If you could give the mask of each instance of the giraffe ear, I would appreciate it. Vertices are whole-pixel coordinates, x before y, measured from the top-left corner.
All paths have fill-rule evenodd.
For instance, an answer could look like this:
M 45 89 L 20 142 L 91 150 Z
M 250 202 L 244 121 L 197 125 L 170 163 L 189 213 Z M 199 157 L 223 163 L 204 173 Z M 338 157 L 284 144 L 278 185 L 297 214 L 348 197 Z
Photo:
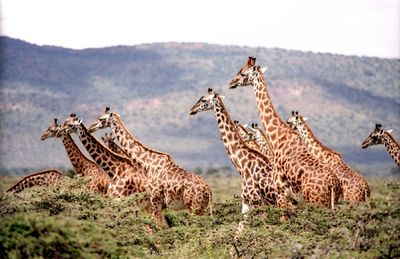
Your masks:
M 391 134 L 393 131 L 393 129 L 390 129 L 386 131 L 387 133 Z
M 306 121 L 309 119 L 307 117 L 303 117 L 303 120 Z
M 260 69 L 263 74 L 268 70 L 268 67 L 264 67 Z
M 81 124 L 83 121 L 82 117 L 81 119 L 80 117 L 77 121 L 77 124 Z
M 217 95 L 222 99 L 226 98 L 224 97 L 226 96 L 221 95 Z

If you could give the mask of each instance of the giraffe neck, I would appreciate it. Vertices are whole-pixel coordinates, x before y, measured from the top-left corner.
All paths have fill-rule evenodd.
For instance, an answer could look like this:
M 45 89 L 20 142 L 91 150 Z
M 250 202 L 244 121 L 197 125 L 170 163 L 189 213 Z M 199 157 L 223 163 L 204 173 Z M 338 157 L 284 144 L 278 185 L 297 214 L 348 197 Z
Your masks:
M 221 140 L 223 141 L 225 149 L 230 159 L 240 174 L 243 179 L 248 179 L 252 175 L 247 175 L 246 170 L 242 170 L 245 165 L 246 164 L 241 161 L 250 155 L 248 154 L 251 152 L 259 156 L 258 152 L 249 150 L 249 149 L 240 137 L 235 125 L 224 106 L 224 105 L 220 97 L 217 97 L 214 108 L 214 111 L 218 126 L 220 130 Z
M 384 145 L 390 155 L 398 166 L 400 166 L 400 146 L 388 132 L 385 132 L 384 135 L 384 140 L 383 138 Z
M 128 131 L 126 127 L 120 119 L 121 118 L 116 118 L 111 125 L 114 134 L 124 150 L 131 159 L 134 159 L 145 168 L 146 172 L 147 170 L 155 168 L 164 167 L 167 161 L 172 161 L 172 158 L 167 154 L 153 150 L 145 146 L 140 142 Z
M 294 134 L 294 133 L 279 116 L 272 104 L 267 88 L 267 86 L 264 80 L 263 76 L 259 70 L 255 78 L 254 87 L 257 103 L 260 118 L 266 132 L 267 139 L 274 151 L 281 149 L 282 147 L 281 143 L 286 140 L 287 134 Z
M 267 136 L 260 131 L 262 130 L 257 130 L 256 133 L 256 142 L 260 148 L 260 151 L 267 157 L 269 161 L 274 161 L 274 159 L 275 157 L 272 149 L 271 146 L 267 140 Z
M 88 166 L 91 164 L 95 164 L 89 159 L 81 152 L 76 144 L 73 140 L 70 134 L 66 134 L 62 139 L 62 141 L 68 156 L 77 174 L 84 175 Z
M 322 144 L 315 136 L 312 132 L 308 125 L 306 124 L 304 120 L 302 121 L 302 125 L 297 125 L 297 128 L 299 133 L 303 139 L 305 145 L 310 153 L 315 157 L 322 160 L 326 163 L 335 163 L 339 158 L 341 161 L 341 156 L 339 153 L 335 152 Z
M 132 166 L 132 162 L 128 159 L 120 156 L 110 150 L 101 143 L 92 135 L 88 131 L 86 127 L 81 123 L 79 129 L 77 133 L 82 143 L 96 163 L 98 165 L 102 168 L 104 172 L 114 177 L 118 177 L 122 174 L 125 169 Z

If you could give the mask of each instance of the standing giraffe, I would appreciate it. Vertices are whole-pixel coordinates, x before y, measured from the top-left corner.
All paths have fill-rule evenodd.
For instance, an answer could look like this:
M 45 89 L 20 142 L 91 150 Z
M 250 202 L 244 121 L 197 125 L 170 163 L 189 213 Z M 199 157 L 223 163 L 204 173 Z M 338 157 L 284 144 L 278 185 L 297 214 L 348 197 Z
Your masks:
M 200 98 L 198 102 L 191 108 L 190 115 L 194 115 L 200 112 L 211 110 L 214 111 L 218 126 L 220 130 L 220 134 L 226 150 L 230 159 L 242 178 L 242 188 L 241 192 L 242 204 L 242 213 L 246 214 L 249 209 L 258 207 L 262 205 L 277 205 L 280 207 L 286 207 L 286 180 L 283 174 L 273 168 L 265 156 L 255 150 L 249 148 L 240 136 L 235 124 L 231 119 L 222 101 L 222 96 L 208 88 L 208 93 Z
M 43 134 L 41 137 L 41 141 L 51 138 L 61 138 L 63 144 L 71 163 L 75 170 L 78 176 L 89 177 L 90 181 L 86 185 L 87 189 L 96 191 L 101 193 L 106 194 L 110 183 L 110 178 L 99 166 L 84 155 L 79 149 L 70 135 L 60 130 L 61 126 L 57 124 L 57 119 L 54 119 L 54 121 Z
M 105 112 L 99 116 L 98 120 L 91 125 L 89 129 L 92 132 L 109 127 L 113 130 L 114 134 L 124 150 L 132 160 L 138 161 L 146 170 L 149 180 L 148 190 L 150 197 L 150 208 L 152 212 L 152 216 L 159 222 L 161 222 L 162 216 L 162 209 L 166 207 L 177 210 L 186 208 L 191 212 L 198 215 L 204 215 L 209 204 L 212 213 L 212 193 L 210 188 L 203 177 L 190 173 L 176 164 L 176 163 L 170 155 L 148 148 L 136 139 L 131 134 L 121 120 L 118 114 L 110 111 L 110 107 L 106 107 Z
M 255 136 L 251 133 L 246 130 L 246 125 L 241 125 L 238 120 L 234 120 L 235 127 L 240 137 L 245 143 L 248 147 L 255 150 L 260 152 L 260 148 L 256 142 L 255 140 Z
M 104 172 L 113 177 L 108 190 L 109 195 L 120 198 L 128 196 L 134 193 L 146 192 L 147 182 L 147 178 L 144 169 L 136 163 L 113 152 L 97 140 L 94 136 L 89 133 L 87 129 L 83 124 L 81 118 L 77 118 L 76 114 L 71 114 L 69 118 L 66 119 L 60 130 L 65 132 L 67 134 L 76 133 L 84 146 L 98 166 L 102 168 Z
M 279 116 L 271 102 L 264 79 L 263 74 L 264 70 L 255 64 L 256 59 L 253 57 L 249 57 L 246 63 L 233 78 L 229 85 L 229 89 L 233 89 L 238 87 L 253 86 L 255 93 L 261 121 L 262 122 L 269 142 L 274 153 L 275 160 L 274 164 L 279 168 L 285 172 L 291 184 L 293 191 L 301 193 L 305 200 L 328 207 L 333 208 L 339 197 L 341 192 L 340 184 L 337 178 L 327 165 L 321 163 L 308 152 L 306 148 L 302 143 L 299 135 L 292 130 Z
M 263 154 L 271 161 L 275 161 L 275 157 L 272 149 L 270 144 L 267 140 L 267 138 L 265 132 L 261 129 L 260 129 L 256 123 L 252 123 L 251 125 L 245 125 L 245 127 L 248 131 L 249 136 L 250 136 L 254 139 L 257 144 L 259 148 L 259 151 Z
M 302 116 L 296 111 L 292 111 L 292 116 L 287 121 L 290 126 L 299 133 L 302 138 L 305 145 L 311 154 L 321 161 L 329 165 L 338 178 L 342 188 L 343 198 L 345 201 L 352 202 L 364 202 L 370 195 L 370 189 L 366 180 L 363 176 L 355 171 L 344 162 L 340 153 L 335 152 L 322 144 L 312 132 L 310 128 L 306 123 L 307 118 Z
M 102 138 L 101 136 L 101 138 L 106 146 L 112 151 L 120 155 L 128 158 L 129 159 L 130 159 L 127 153 L 116 143 L 115 142 L 115 137 L 111 132 L 110 134 L 106 133 L 105 134 Z
M 52 186 L 56 184 L 58 180 L 64 179 L 65 176 L 59 171 L 54 169 L 50 169 L 48 170 L 47 170 L 32 174 L 25 177 L 21 180 L 19 181 L 7 190 L 6 192 L 12 192 L 17 193 L 22 191 L 27 188 L 29 188 L 35 186 Z
M 364 140 L 361 147 L 364 149 L 372 145 L 376 145 L 383 144 L 387 150 L 390 155 L 398 166 L 400 167 L 400 147 L 399 143 L 397 143 L 391 134 L 392 130 L 392 129 L 388 130 L 384 129 L 381 124 L 376 124 L 374 131 L 372 131 L 368 137 Z

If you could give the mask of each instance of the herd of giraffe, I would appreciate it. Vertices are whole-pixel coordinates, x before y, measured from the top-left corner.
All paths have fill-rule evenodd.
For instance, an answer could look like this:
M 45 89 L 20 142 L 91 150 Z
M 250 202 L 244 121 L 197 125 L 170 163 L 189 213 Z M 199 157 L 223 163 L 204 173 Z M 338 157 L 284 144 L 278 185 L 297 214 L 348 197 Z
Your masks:
M 210 110 L 214 112 L 222 141 L 229 157 L 242 179 L 242 212 L 245 216 L 249 210 L 264 205 L 272 205 L 287 209 L 292 207 L 295 201 L 293 194 L 301 196 L 305 201 L 333 209 L 340 198 L 348 203 L 365 202 L 370 195 L 370 188 L 364 176 L 347 165 L 340 154 L 324 146 L 315 136 L 306 122 L 306 118 L 293 111 L 291 117 L 286 120 L 281 119 L 272 104 L 264 77 L 265 69 L 255 64 L 255 57 L 249 57 L 245 64 L 229 83 L 229 89 L 252 86 L 254 90 L 262 128 L 256 124 L 242 125 L 231 118 L 223 102 L 224 96 L 210 89 L 195 104 L 190 111 L 191 115 Z M 170 155 L 145 146 L 134 137 L 122 121 L 120 115 L 107 108 L 89 128 L 84 125 L 82 119 L 72 113 L 61 125 L 55 120 L 42 136 L 41 140 L 60 137 L 77 176 L 88 177 L 86 188 L 114 198 L 126 197 L 134 193 L 144 193 L 143 205 L 158 225 L 163 223 L 162 211 L 166 208 L 177 209 L 186 209 L 197 215 L 205 215 L 208 207 L 212 216 L 212 190 L 203 177 L 189 172 L 178 165 Z M 362 144 L 362 148 L 383 143 L 396 163 L 400 166 L 400 147 L 388 130 L 377 124 L 374 130 Z M 27 176 L 9 189 L 8 192 L 18 192 L 35 185 L 52 185 L 65 176 L 57 170 L 48 170 Z M 92 159 L 85 156 L 74 142 L 70 134 L 76 134 Z M 92 133 L 109 127 L 114 134 L 105 135 L 100 142 Z

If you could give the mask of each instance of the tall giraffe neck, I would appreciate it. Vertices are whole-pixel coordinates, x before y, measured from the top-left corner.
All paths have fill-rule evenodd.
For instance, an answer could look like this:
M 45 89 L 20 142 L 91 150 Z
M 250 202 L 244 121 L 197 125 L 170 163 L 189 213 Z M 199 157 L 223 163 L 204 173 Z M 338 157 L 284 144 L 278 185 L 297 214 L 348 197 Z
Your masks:
M 323 161 L 328 162 L 339 159 L 341 160 L 341 155 L 325 146 L 320 142 L 312 132 L 310 128 L 305 122 L 306 121 L 302 120 L 302 124 L 296 126 L 298 130 L 298 131 L 302 137 L 305 145 L 310 152 L 315 156 L 320 159 L 325 160 Z
M 119 169 L 123 166 L 126 168 L 132 166 L 132 162 L 128 159 L 120 156 L 110 150 L 101 143 L 92 135 L 88 131 L 86 127 L 81 123 L 78 131 L 78 135 L 82 143 L 94 160 L 108 175 L 112 175 L 114 177 L 118 177 L 124 171 Z
M 400 146 L 389 133 L 385 132 L 384 135 L 383 142 L 385 147 L 390 155 L 398 166 L 400 166 Z
M 236 130 L 236 126 L 230 117 L 220 97 L 217 97 L 215 102 L 214 111 L 218 126 L 220 130 L 220 134 L 226 150 L 230 159 L 241 175 L 242 179 L 248 179 L 252 175 L 242 175 L 240 168 L 242 167 L 241 158 L 248 156 L 249 152 L 251 152 L 256 155 L 263 156 L 257 152 L 253 150 L 250 151 L 241 138 L 238 131 Z
M 145 146 L 134 137 L 128 130 L 119 117 L 116 117 L 111 124 L 111 128 L 120 144 L 131 159 L 134 159 L 144 167 L 147 172 L 151 167 L 164 167 L 167 161 L 174 163 L 170 155 L 157 151 L 151 149 Z M 157 165 L 154 164 L 154 161 L 157 161 Z
M 287 138 L 282 138 L 282 135 L 288 136 L 288 133 L 292 137 L 298 137 L 286 124 L 279 116 L 272 104 L 267 88 L 267 86 L 264 80 L 262 73 L 258 69 L 255 79 L 254 88 L 259 112 L 261 121 L 267 134 L 266 134 L 269 142 L 275 152 L 283 147 L 281 142 L 287 140 Z
M 66 151 L 71 163 L 73 166 L 77 174 L 85 175 L 85 166 L 87 166 L 90 164 L 95 164 L 91 160 L 86 157 L 80 150 L 72 138 L 70 134 L 66 134 L 62 139 L 62 141 Z

